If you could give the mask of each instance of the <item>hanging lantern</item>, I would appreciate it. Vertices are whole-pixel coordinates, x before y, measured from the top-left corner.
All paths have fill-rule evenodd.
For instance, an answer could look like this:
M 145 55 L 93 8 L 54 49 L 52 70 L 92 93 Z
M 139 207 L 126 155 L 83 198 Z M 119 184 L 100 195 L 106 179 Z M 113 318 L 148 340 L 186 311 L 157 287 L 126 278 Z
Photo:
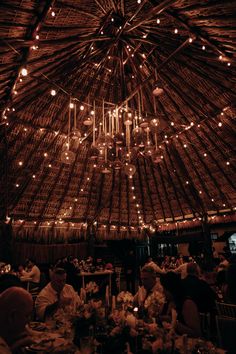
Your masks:
M 160 120 L 157 118 L 153 118 L 150 122 L 150 127 L 156 129 L 160 126 Z
M 114 143 L 112 138 L 107 134 L 106 136 L 105 133 L 101 133 L 96 141 L 96 146 L 99 148 L 103 147 L 112 148 Z
M 74 162 L 75 160 L 75 153 L 69 150 L 64 150 L 63 152 L 62 150 L 61 156 L 61 160 L 63 163 L 70 164 Z
M 120 170 L 121 169 L 123 165 L 119 158 L 117 157 L 113 163 L 113 168 L 116 170 Z
M 139 126 L 142 128 L 147 128 L 149 125 L 149 121 L 147 119 L 143 119 L 139 122 Z
M 124 125 L 127 126 L 131 126 L 133 124 L 132 117 L 131 113 L 127 113 L 124 121 Z
M 161 84 L 157 84 L 159 85 L 155 87 L 153 91 L 153 95 L 156 96 L 161 96 L 159 95 L 163 94 L 164 91 Z
M 144 152 L 146 156 L 152 156 L 153 155 L 155 151 L 155 147 L 153 146 L 146 146 Z
M 122 134 L 120 133 L 116 133 L 114 136 L 114 140 L 115 144 L 119 145 L 123 145 L 124 143 L 124 138 Z
M 131 164 L 126 164 L 124 167 L 124 173 L 128 176 L 133 176 L 135 174 L 136 170 L 136 169 L 135 165 Z
M 142 128 L 138 127 L 135 127 L 132 132 L 132 134 L 134 137 L 134 138 L 143 134 L 143 132 Z
M 160 153 L 161 152 L 155 151 L 152 155 L 152 159 L 153 163 L 157 164 L 161 162 L 162 160 Z
M 96 159 L 99 155 L 99 151 L 97 147 L 92 145 L 90 149 L 90 150 L 89 154 L 91 159 Z
M 90 116 L 89 116 L 86 118 L 85 119 L 83 122 L 84 125 L 87 126 L 91 126 L 93 123 L 93 118 Z
M 101 173 L 105 174 L 109 174 L 113 171 L 112 170 L 110 166 L 107 162 L 106 162 L 102 164 L 101 167 Z
M 81 134 L 79 130 L 75 127 L 73 127 L 71 131 L 70 138 L 73 140 L 77 140 L 81 138 Z

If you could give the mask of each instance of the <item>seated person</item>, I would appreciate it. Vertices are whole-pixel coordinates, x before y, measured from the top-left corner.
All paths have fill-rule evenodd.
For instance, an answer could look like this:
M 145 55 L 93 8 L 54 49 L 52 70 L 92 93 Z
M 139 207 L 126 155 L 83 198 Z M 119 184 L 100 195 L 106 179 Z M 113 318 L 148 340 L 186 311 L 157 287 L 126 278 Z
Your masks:
M 198 308 L 199 312 L 205 313 L 208 312 L 212 313 L 215 309 L 216 294 L 215 293 L 207 282 L 199 278 L 200 274 L 200 269 L 197 263 L 192 263 L 192 262 L 187 264 L 187 277 L 181 281 L 184 287 L 185 295 L 191 298 L 196 304 Z
M 0 314 L 1 312 L 0 321 L 0 354 L 8 354 L 12 353 L 17 352 L 19 348 L 23 347 L 32 343 L 32 341 L 28 334 L 26 327 L 31 315 L 33 307 L 33 303 L 31 295 L 24 289 L 19 287 L 11 287 L 6 290 L 0 294 Z
M 52 274 L 51 281 L 43 288 L 39 294 L 36 299 L 35 305 L 37 318 L 44 321 L 44 320 L 53 316 L 59 309 L 63 309 L 64 313 L 69 313 L 75 310 L 78 305 L 80 305 L 81 301 L 78 295 L 75 291 L 72 286 L 66 283 L 66 273 L 64 269 L 60 268 L 55 268 Z
M 177 319 L 174 324 L 175 330 L 178 334 L 186 334 L 192 337 L 197 337 L 201 336 L 201 330 L 200 317 L 197 306 L 193 300 L 185 296 L 184 291 L 180 277 L 172 271 L 165 274 L 162 274 L 160 280 L 164 290 L 164 294 L 168 303 L 173 305 L 169 307 L 172 309 L 174 308 L 177 314 Z
M 32 283 L 32 286 L 38 286 L 40 282 L 40 271 L 38 267 L 36 265 L 34 260 L 30 259 L 28 259 L 27 264 L 27 271 L 24 271 L 23 275 L 20 278 L 21 281 L 24 282 L 28 282 L 28 281 Z
M 149 265 L 145 265 L 141 270 L 140 278 L 141 278 L 142 285 L 138 290 L 134 297 L 133 301 L 135 306 L 140 306 L 144 305 L 145 300 L 155 291 L 157 291 L 161 293 L 163 292 L 163 288 L 160 284 L 159 280 L 156 276 L 156 272 L 153 267 Z

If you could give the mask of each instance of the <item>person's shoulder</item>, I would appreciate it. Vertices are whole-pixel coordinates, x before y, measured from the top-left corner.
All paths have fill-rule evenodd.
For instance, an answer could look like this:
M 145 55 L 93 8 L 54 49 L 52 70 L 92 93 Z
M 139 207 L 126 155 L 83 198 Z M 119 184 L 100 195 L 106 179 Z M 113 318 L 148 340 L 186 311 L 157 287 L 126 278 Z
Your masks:
M 42 288 L 42 289 L 39 293 L 39 295 L 43 295 L 48 293 L 49 292 L 53 292 L 53 289 L 50 282 L 46 285 L 46 286 Z
M 72 292 L 75 293 L 75 291 L 73 287 L 74 286 L 72 286 L 69 284 L 65 284 L 64 289 L 64 290 L 68 292 Z
M 0 353 L 3 354 L 11 354 L 11 353 L 10 349 L 5 341 L 1 336 L 0 338 Z

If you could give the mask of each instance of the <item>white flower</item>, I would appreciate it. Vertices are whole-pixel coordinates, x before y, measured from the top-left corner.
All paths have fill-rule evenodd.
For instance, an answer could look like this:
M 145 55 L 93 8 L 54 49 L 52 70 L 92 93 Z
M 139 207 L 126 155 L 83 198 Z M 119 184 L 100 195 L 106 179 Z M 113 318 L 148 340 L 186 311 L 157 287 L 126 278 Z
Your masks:
M 130 292 L 126 291 L 124 291 L 120 292 L 117 296 L 117 302 L 124 303 L 132 303 L 133 301 L 133 296 Z
M 88 283 L 85 288 L 86 293 L 96 293 L 100 290 L 99 289 L 98 285 L 94 282 L 93 283 L 92 281 Z
M 144 303 L 144 306 L 147 310 L 150 306 L 154 307 L 159 308 L 164 305 L 165 299 L 165 298 L 163 294 L 158 291 L 154 291 L 154 292 L 150 294 L 147 298 Z

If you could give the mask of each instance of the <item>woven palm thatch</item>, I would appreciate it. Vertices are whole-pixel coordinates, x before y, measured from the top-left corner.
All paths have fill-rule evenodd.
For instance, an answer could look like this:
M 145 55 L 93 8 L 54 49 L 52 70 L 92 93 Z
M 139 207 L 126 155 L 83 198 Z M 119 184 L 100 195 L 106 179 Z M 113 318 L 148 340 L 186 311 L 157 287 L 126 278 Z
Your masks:
M 134 230 L 147 225 L 154 227 L 188 220 L 192 222 L 206 216 L 234 218 L 236 205 L 235 180 L 235 91 L 236 6 L 234 1 L 222 0 L 66 0 L 1 0 L 0 5 L 0 84 L 1 138 L 1 188 L 0 203 L 5 215 L 32 224 L 54 226 L 55 222 L 70 225 L 90 225 L 95 221 L 105 229 Z M 105 159 L 92 144 L 94 136 L 98 138 L 99 130 L 114 123 L 109 113 L 126 107 L 138 127 L 142 120 L 149 124 L 157 119 L 157 125 L 151 133 L 150 144 L 147 130 L 140 128 L 145 140 L 143 148 L 140 137 L 131 136 L 131 163 L 137 169 L 132 178 L 125 173 L 124 148 L 119 149 L 114 138 L 100 135 L 100 143 L 109 145 Z M 95 111 L 96 123 L 87 126 L 84 121 L 90 116 L 91 110 Z M 120 129 L 125 132 L 125 114 L 124 110 L 119 119 Z M 72 156 L 68 158 L 68 118 L 70 114 L 70 148 Z M 69 103 L 76 105 L 77 111 L 69 108 Z M 115 164 L 116 153 L 119 161 Z M 78 131 L 82 137 L 76 138 Z

